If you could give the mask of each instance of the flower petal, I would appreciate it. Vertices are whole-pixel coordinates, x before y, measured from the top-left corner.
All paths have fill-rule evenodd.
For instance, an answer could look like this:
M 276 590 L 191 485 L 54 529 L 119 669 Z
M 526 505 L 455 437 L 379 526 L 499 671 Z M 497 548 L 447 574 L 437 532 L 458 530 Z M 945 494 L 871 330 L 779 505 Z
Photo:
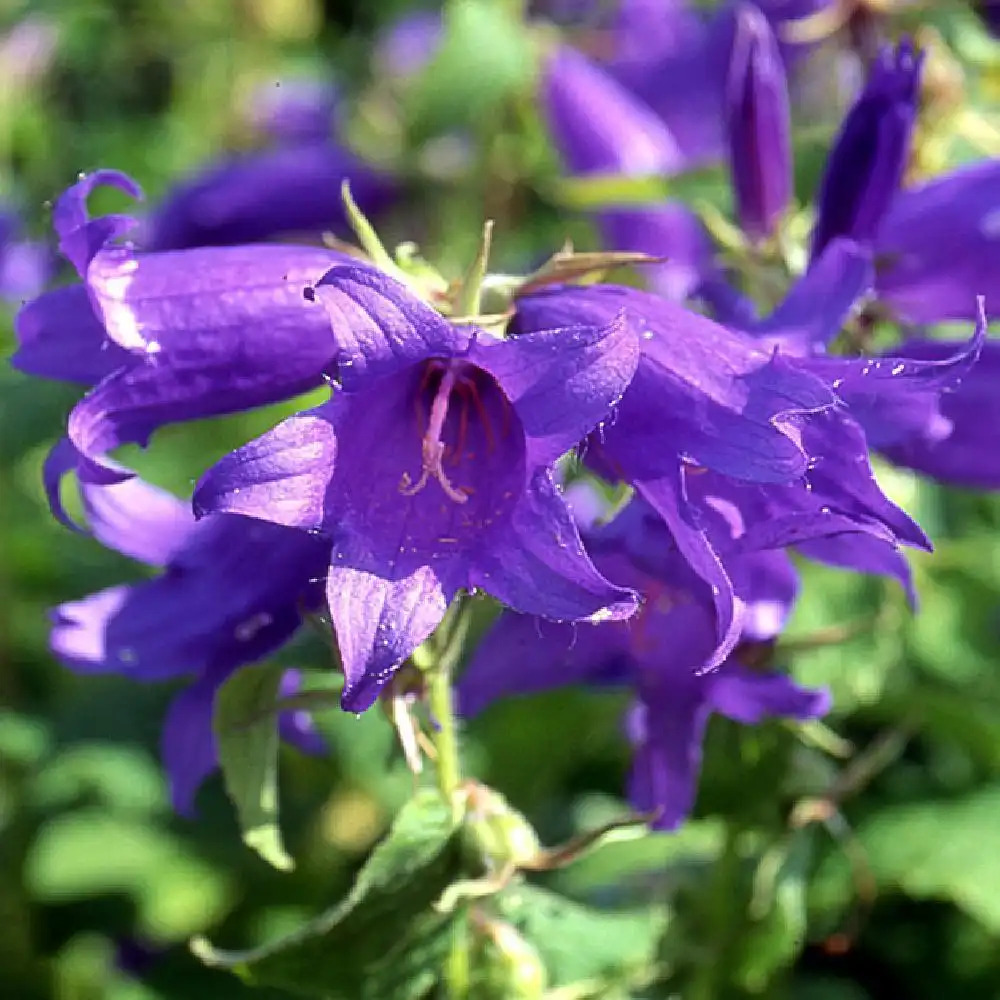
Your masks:
M 137 478 L 132 478 L 112 485 L 97 485 L 81 482 L 81 496 L 87 521 L 95 537 L 105 546 L 141 562 L 156 566 L 165 565 L 188 541 L 196 523 L 188 506 L 172 495 Z
M 751 339 L 653 295 L 617 286 L 596 286 L 578 289 L 563 286 L 521 298 L 514 328 L 518 333 L 558 325 L 592 325 L 604 323 L 624 309 L 627 321 L 639 332 L 642 355 L 634 378 L 620 405 L 615 419 L 603 430 L 605 456 L 629 469 L 626 478 L 655 478 L 669 474 L 679 453 L 701 465 L 741 478 L 764 482 L 786 482 L 803 473 L 808 459 L 800 444 L 797 425 L 801 416 L 832 405 L 835 397 L 820 380 L 758 350 Z
M 978 322 L 972 337 L 968 342 L 955 346 L 950 356 L 939 351 L 929 357 L 908 357 L 904 349 L 894 348 L 889 356 L 858 358 L 815 358 L 804 362 L 808 369 L 828 381 L 849 407 L 851 416 L 863 427 L 870 446 L 879 449 L 917 435 L 943 435 L 947 422 L 941 415 L 940 404 L 945 394 L 957 388 L 973 372 L 987 341 L 987 318 L 980 298 Z
M 633 591 L 613 585 L 598 572 L 584 548 L 574 521 L 549 472 L 543 469 L 537 472 L 515 507 L 509 521 L 500 526 L 484 541 L 480 552 L 474 554 L 469 577 L 469 586 L 481 588 L 514 610 L 556 621 L 607 621 L 628 618 L 635 610 L 639 601 Z
M 623 684 L 630 679 L 630 654 L 628 642 L 627 624 L 609 623 L 594 626 L 546 621 L 535 616 L 505 612 L 481 640 L 469 664 L 460 677 L 457 691 L 460 714 L 467 716 L 477 714 L 498 698 L 532 693 L 580 683 L 599 684 Z
M 341 196 L 341 181 L 347 179 L 359 208 L 369 214 L 384 206 L 390 196 L 390 184 L 337 144 L 313 141 L 288 147 L 254 153 L 213 165 L 169 191 L 153 219 L 149 244 L 151 250 L 168 250 L 195 247 L 253 243 L 285 234 L 335 232 L 344 236 L 349 230 Z
M 468 353 L 468 359 L 492 374 L 514 407 L 527 438 L 528 460 L 540 466 L 550 466 L 560 455 L 573 448 L 597 425 L 604 420 L 623 395 L 635 371 L 639 358 L 638 340 L 632 327 L 620 316 L 604 326 L 556 330 L 527 334 L 505 341 L 475 342 Z
M 802 555 L 821 563 L 862 573 L 887 577 L 900 583 L 911 607 L 915 610 L 919 599 L 914 586 L 912 571 L 906 557 L 890 540 L 858 532 L 846 532 L 812 538 L 800 543 L 797 548 Z
M 232 515 L 221 515 L 200 523 L 160 577 L 125 588 L 125 593 L 64 605 L 57 609 L 53 642 L 68 650 L 71 667 L 87 672 L 117 672 L 140 680 L 157 680 L 215 667 L 230 669 L 268 654 L 289 639 L 301 622 L 302 607 L 316 606 L 315 581 L 321 578 L 329 559 L 329 544 L 307 533 Z
M 839 238 L 830 242 L 808 271 L 792 287 L 786 297 L 770 316 L 745 328 L 756 335 L 766 347 L 779 348 L 785 354 L 806 355 L 821 350 L 840 333 L 845 322 L 862 297 L 873 289 L 874 273 L 870 250 L 853 241 Z
M 880 230 L 876 248 L 878 295 L 904 319 L 914 323 L 932 323 L 950 320 L 967 320 L 975 315 L 976 296 L 990 293 L 996 285 L 996 276 L 1000 271 L 1000 212 L 996 194 L 1000 180 L 1000 160 L 992 159 L 964 166 L 927 183 L 898 194 Z
M 712 709 L 738 722 L 748 725 L 757 724 L 767 718 L 778 717 L 806 720 L 821 717 L 831 709 L 831 698 L 828 691 L 803 689 L 787 676 L 777 672 L 750 670 L 737 663 L 732 663 L 711 678 L 709 701 Z
M 700 666 L 709 669 L 721 664 L 735 647 L 742 631 L 746 605 L 735 594 L 732 582 L 720 558 L 699 521 L 699 515 L 688 499 L 686 485 L 680 468 L 671 476 L 637 483 L 637 490 L 664 520 L 681 554 L 694 572 L 710 587 L 716 614 L 716 640 L 714 652 Z
M 161 754 L 167 775 L 173 808 L 181 816 L 193 819 L 196 795 L 204 780 L 218 768 L 218 754 L 213 727 L 214 698 L 227 673 L 211 670 L 186 687 L 173 699 L 167 713 L 161 735 Z
M 684 160 L 671 133 L 651 109 L 597 65 L 572 48 L 560 46 L 553 50 L 543 70 L 541 104 L 555 143 L 568 169 L 575 174 L 600 173 L 633 175 L 673 173 L 684 167 Z
M 883 453 L 894 462 L 948 483 L 979 489 L 1000 489 L 1000 392 L 1000 342 L 988 340 L 983 346 L 979 360 L 953 389 L 942 394 L 939 401 L 940 420 L 927 423 L 883 446 Z M 895 353 L 918 364 L 929 362 L 945 363 L 967 348 L 966 344 L 942 341 L 910 340 L 895 349 Z
M 53 225 L 58 236 L 60 253 L 75 267 L 81 278 L 85 278 L 87 269 L 92 260 L 106 245 L 137 225 L 137 220 L 125 214 L 114 214 L 91 219 L 87 207 L 87 200 L 94 189 L 100 186 L 111 186 L 137 199 L 143 198 L 141 188 L 125 174 L 115 170 L 99 170 L 87 175 L 82 175 L 77 183 L 70 187 L 57 199 L 53 208 Z
M 15 330 L 19 347 L 10 360 L 12 366 L 28 375 L 89 385 L 95 384 L 130 360 L 129 353 L 109 340 L 103 325 L 95 314 L 83 286 L 75 285 L 46 292 L 24 305 L 15 317 Z
M 694 804 L 702 756 L 702 746 L 709 710 L 706 700 L 707 678 L 693 678 L 685 683 L 647 685 L 627 717 L 626 729 L 633 746 L 633 762 L 629 777 L 628 796 L 633 808 L 644 812 L 657 811 L 651 827 L 661 830 L 675 830 L 689 814 Z
M 344 710 L 360 713 L 370 707 L 381 689 L 400 665 L 437 628 L 458 588 L 454 581 L 444 582 L 431 566 L 412 566 L 406 574 L 385 578 L 382 560 L 373 560 L 354 547 L 336 547 L 327 583 L 327 597 L 346 679 L 340 702 Z M 374 570 L 361 568 L 374 563 Z
M 432 357 L 452 357 L 465 351 L 473 338 L 473 328 L 454 326 L 399 282 L 372 266 L 345 263 L 331 268 L 315 284 L 315 294 L 326 310 L 337 341 L 341 383 L 348 389 L 358 388 L 367 379 L 393 374 L 419 361 Z

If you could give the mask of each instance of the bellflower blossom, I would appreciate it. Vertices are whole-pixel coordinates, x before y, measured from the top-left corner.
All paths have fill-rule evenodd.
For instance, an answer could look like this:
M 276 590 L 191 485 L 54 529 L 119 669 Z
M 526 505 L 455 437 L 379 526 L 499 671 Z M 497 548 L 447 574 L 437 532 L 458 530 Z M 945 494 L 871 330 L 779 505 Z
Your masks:
M 342 350 L 337 359 L 341 378 L 327 403 L 293 417 L 222 460 L 203 477 L 195 492 L 195 511 L 239 513 L 325 534 L 333 542 L 326 591 L 344 670 L 343 708 L 364 711 L 400 664 L 432 633 L 457 591 L 482 589 L 515 609 L 555 620 L 618 619 L 633 613 L 636 595 L 609 583 L 592 565 L 551 473 L 555 461 L 609 415 L 629 383 L 639 356 L 633 328 L 619 319 L 502 340 L 472 325 L 454 325 L 393 279 L 370 266 L 347 264 L 331 268 L 312 293 L 325 307 Z
M 76 268 L 83 283 L 43 294 L 23 307 L 16 320 L 19 347 L 11 362 L 24 373 L 94 386 L 72 410 L 68 423 L 69 446 L 57 447 L 47 468 L 47 485 L 56 512 L 62 513 L 57 494 L 60 473 L 74 467 L 93 481 L 113 482 L 130 474 L 108 467 L 101 456 L 125 443 L 145 444 L 154 431 L 165 424 L 233 412 L 286 399 L 322 384 L 337 351 L 324 310 L 303 298 L 303 290 L 346 256 L 323 248 L 275 245 L 191 249 L 177 252 L 145 253 L 115 241 L 135 223 L 128 215 L 89 218 L 85 203 L 92 188 L 104 184 L 138 195 L 138 188 L 125 175 L 102 170 L 73 185 L 55 202 L 54 222 L 62 253 Z
M 167 714 L 161 744 L 175 809 L 189 816 L 200 784 L 218 765 L 212 721 L 215 692 L 238 667 L 270 655 L 290 639 L 301 623 L 304 610 L 319 609 L 323 594 L 317 584 L 329 555 L 329 542 L 315 536 L 236 515 L 220 515 L 196 523 L 188 507 L 170 495 L 134 478 L 109 486 L 82 485 L 81 494 L 92 532 L 105 546 L 148 564 L 165 568 L 161 576 L 136 584 L 117 586 L 60 606 L 52 612 L 51 649 L 66 665 L 82 673 L 117 673 L 142 683 L 190 677 L 190 683 L 177 694 Z M 309 753 L 324 749 L 307 714 L 285 712 L 280 715 L 281 736 Z M 299 685 L 298 671 L 287 671 L 282 682 L 282 694 L 293 694 Z
M 338 183 L 347 178 L 356 201 L 364 211 L 374 214 L 388 206 L 394 195 L 392 182 L 385 176 L 364 164 L 345 148 L 328 140 L 284 144 L 269 150 L 237 156 L 205 169 L 169 192 L 152 219 L 146 245 L 149 250 L 166 250 L 205 246 L 220 246 L 260 241 L 284 234 L 308 233 L 317 237 L 327 230 L 342 235 L 349 231 Z
M 701 669 L 712 656 L 716 638 L 713 601 L 709 586 L 694 573 L 657 514 L 637 497 L 612 523 L 584 535 L 596 564 L 607 576 L 645 593 L 645 604 L 632 620 L 593 626 L 554 624 L 507 611 L 482 640 L 459 684 L 460 712 L 474 715 L 498 697 L 535 692 L 571 684 L 631 688 L 637 700 L 628 714 L 626 728 L 635 749 L 628 795 L 635 809 L 655 812 L 654 828 L 673 829 L 680 825 L 693 806 L 707 716 L 715 712 L 749 725 L 775 715 L 807 720 L 824 714 L 830 706 L 827 692 L 805 690 L 777 671 L 754 669 L 742 663 L 739 648 L 712 672 Z M 740 638 L 756 643 L 773 640 L 784 627 L 797 590 L 797 577 L 788 556 L 779 551 L 740 556 L 731 566 L 735 589 L 748 611 Z
M 897 549 L 898 543 L 930 547 L 920 527 L 883 495 L 870 468 L 865 434 L 835 391 L 830 372 L 814 373 L 796 359 L 762 350 L 750 336 L 723 327 L 647 292 L 611 286 L 552 288 L 520 297 L 511 330 L 525 332 L 555 324 L 596 324 L 622 310 L 641 337 L 642 352 L 635 377 L 611 421 L 589 438 L 584 455 L 601 475 L 630 483 L 660 514 L 695 573 L 711 587 L 716 607 L 717 647 L 710 664 L 717 664 L 730 652 L 739 636 L 743 607 L 734 590 L 728 563 L 736 553 L 809 544 L 811 554 L 845 566 L 860 560 L 870 570 L 874 551 L 882 568 L 909 587 L 908 569 Z M 819 540 L 835 539 L 833 555 Z
M 870 72 L 865 87 L 847 114 L 827 160 L 818 198 L 818 214 L 812 237 L 812 258 L 818 257 L 833 238 L 841 236 L 863 241 L 873 240 L 898 189 L 906 166 L 919 98 L 920 74 L 924 56 L 906 40 L 895 49 L 883 48 Z

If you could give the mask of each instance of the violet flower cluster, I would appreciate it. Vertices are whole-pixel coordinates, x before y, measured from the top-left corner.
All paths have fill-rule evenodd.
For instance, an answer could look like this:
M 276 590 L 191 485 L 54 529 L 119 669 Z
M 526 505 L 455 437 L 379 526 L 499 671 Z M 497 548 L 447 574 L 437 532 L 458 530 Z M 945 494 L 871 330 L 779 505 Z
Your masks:
M 834 143 L 820 189 L 807 266 L 762 317 L 716 256 L 707 230 L 685 206 L 606 211 L 598 221 L 609 247 L 668 254 L 647 291 L 615 284 L 514 283 L 505 324 L 457 309 L 399 269 L 312 246 L 241 242 L 300 226 L 295 215 L 273 225 L 242 209 L 206 236 L 190 209 L 215 188 L 258 202 L 231 166 L 161 208 L 148 250 L 123 240 L 136 224 L 128 215 L 89 216 L 86 199 L 101 184 L 139 196 L 133 180 L 110 170 L 86 176 L 59 197 L 52 215 L 61 251 L 81 280 L 28 301 L 18 316 L 15 366 L 29 374 L 86 386 L 45 466 L 46 487 L 55 515 L 72 528 L 59 488 L 70 473 L 79 485 L 89 529 L 102 544 L 163 570 L 158 578 L 62 604 L 53 614 L 52 648 L 72 669 L 116 672 L 144 681 L 188 676 L 166 722 L 164 752 L 178 809 L 190 812 L 198 785 L 217 760 L 210 727 L 214 693 L 235 670 L 286 645 L 310 613 L 329 618 L 339 651 L 345 711 L 365 712 L 463 594 L 487 594 L 505 609 L 471 656 L 457 693 L 461 712 L 470 717 L 497 698 L 570 684 L 623 687 L 634 695 L 624 728 L 634 750 L 629 799 L 661 828 L 675 828 L 693 807 L 705 720 L 714 712 L 749 725 L 771 716 L 807 721 L 829 710 L 828 693 L 803 689 L 779 670 L 754 667 L 748 650 L 780 636 L 800 586 L 791 553 L 850 570 L 892 576 L 915 599 L 903 547 L 931 548 L 922 528 L 883 492 L 872 470 L 870 451 L 946 480 L 991 486 L 1000 480 L 989 382 L 996 360 L 980 295 L 998 251 L 989 223 L 994 162 L 900 191 L 917 105 L 922 56 L 904 42 L 881 56 Z M 555 51 L 542 78 L 542 100 L 554 138 L 572 172 L 674 172 L 728 150 L 739 225 L 757 249 L 776 243 L 792 197 L 787 60 L 772 31 L 773 11 L 741 4 L 708 24 L 676 4 L 679 29 L 699 45 L 676 50 L 642 18 L 643 4 L 624 3 L 615 61 L 602 68 L 566 46 Z M 262 406 L 326 386 L 329 397 L 222 458 L 200 476 L 190 506 L 143 483 L 111 457 L 117 447 L 148 442 L 162 426 Z M 909 324 L 972 319 L 969 339 L 948 342 L 913 336 L 882 354 L 844 355 L 827 350 L 846 325 L 876 307 Z M 587 517 L 568 502 L 568 478 L 621 485 L 629 500 L 613 519 Z M 285 736 L 311 751 L 318 747 L 307 716 L 283 719 Z M 683 90 L 664 86 L 673 73 L 687 77 Z M 695 311 L 686 297 L 708 304 L 712 318 Z M 199 237 L 164 237 L 174 227 Z

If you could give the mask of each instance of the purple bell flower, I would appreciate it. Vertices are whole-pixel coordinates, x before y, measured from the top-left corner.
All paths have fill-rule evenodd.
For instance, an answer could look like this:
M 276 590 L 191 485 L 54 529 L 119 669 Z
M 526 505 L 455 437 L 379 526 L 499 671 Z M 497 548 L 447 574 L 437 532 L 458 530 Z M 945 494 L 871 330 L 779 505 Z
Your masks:
M 632 620 L 591 626 L 546 623 L 530 616 L 505 613 L 483 639 L 459 683 L 460 712 L 472 716 L 499 697 L 525 694 L 573 684 L 632 688 L 638 696 L 625 725 L 635 751 L 628 795 L 635 809 L 657 812 L 654 828 L 675 829 L 693 808 L 707 716 L 715 712 L 749 725 L 768 717 L 815 718 L 827 712 L 830 703 L 827 692 L 804 690 L 779 672 L 754 670 L 740 662 L 739 648 L 712 671 L 703 669 L 713 656 L 716 635 L 715 608 L 709 586 L 696 575 L 658 516 L 643 500 L 637 498 L 610 524 L 585 537 L 597 565 L 606 575 L 644 593 L 644 605 Z M 797 590 L 797 576 L 787 556 L 777 551 L 742 556 L 732 564 L 734 587 L 748 610 L 741 638 L 755 643 L 773 640 L 784 627 Z
M 355 712 L 368 708 L 395 670 L 436 628 L 457 591 L 482 589 L 513 608 L 555 620 L 619 619 L 635 610 L 635 594 L 607 582 L 592 565 L 551 473 L 555 461 L 605 419 L 628 385 L 639 356 L 633 329 L 619 321 L 502 340 L 472 325 L 453 325 L 397 282 L 372 267 L 354 264 L 334 267 L 317 285 L 314 296 L 325 306 L 341 349 L 338 360 L 341 384 L 333 386 L 330 402 L 291 418 L 219 462 L 204 476 L 195 493 L 195 509 L 200 513 L 233 512 L 322 533 L 333 542 L 326 593 L 346 675 L 342 707 Z
M 62 195 L 55 205 L 54 222 L 63 255 L 76 267 L 83 284 L 46 293 L 24 306 L 16 321 L 19 345 L 11 364 L 30 374 L 94 385 L 72 411 L 68 423 L 69 447 L 58 447 L 47 467 L 47 485 L 55 510 L 66 520 L 57 496 L 59 475 L 74 467 L 95 482 L 113 482 L 131 474 L 109 467 L 101 456 L 125 443 L 146 444 L 152 432 L 166 424 L 238 411 L 287 399 L 320 385 L 338 350 L 324 310 L 302 293 L 345 255 L 321 248 L 268 244 L 145 254 L 115 241 L 135 223 L 128 215 L 88 218 L 85 199 L 94 187 L 105 183 L 137 195 L 138 188 L 121 174 L 105 170 L 85 178 Z
M 818 215 L 812 237 L 812 258 L 817 258 L 831 241 L 839 236 L 861 241 L 874 241 L 886 212 L 895 197 L 905 170 L 919 100 L 920 74 L 924 56 L 905 40 L 895 50 L 884 48 L 871 70 L 866 85 L 845 118 L 827 161 L 818 198 Z
M 167 714 L 161 744 L 175 809 L 190 815 L 200 783 L 218 766 L 212 726 L 213 702 L 218 687 L 238 668 L 273 653 L 290 639 L 301 623 L 304 610 L 319 609 L 323 594 L 317 585 L 329 556 L 329 542 L 310 534 L 235 515 L 220 515 L 196 523 L 188 508 L 177 499 L 135 478 L 108 486 L 81 485 L 81 493 L 90 528 L 103 545 L 165 571 L 150 581 L 114 587 L 59 606 L 52 613 L 51 649 L 69 667 L 83 673 L 115 673 L 144 682 L 190 677 L 192 681 L 177 695 Z M 310 753 L 322 749 L 319 736 L 301 713 L 284 713 L 279 723 L 283 737 Z M 293 693 L 300 681 L 297 672 L 288 672 L 283 680 L 283 693 Z
M 159 206 L 152 219 L 146 247 L 156 251 L 257 242 L 285 234 L 305 233 L 316 236 L 328 230 L 343 236 L 349 232 L 340 192 L 340 182 L 347 178 L 358 206 L 372 216 L 387 206 L 395 194 L 388 178 L 360 162 L 353 154 L 333 142 L 313 140 L 239 156 L 210 167 L 174 188 Z
M 781 217 L 789 205 L 792 188 L 792 161 L 789 101 L 787 83 L 776 39 L 765 17 L 758 8 L 748 3 L 741 3 L 736 12 L 736 25 L 726 85 L 724 107 L 737 216 L 744 231 L 755 241 L 772 236 Z
M 761 350 L 750 336 L 725 328 L 669 302 L 637 290 L 615 286 L 565 287 L 530 294 L 519 299 L 512 330 L 522 333 L 555 324 L 596 324 L 622 312 L 639 335 L 643 351 L 633 380 L 610 422 L 587 440 L 587 463 L 607 478 L 629 482 L 660 514 L 695 573 L 711 587 L 716 609 L 717 646 L 709 665 L 716 665 L 730 653 L 740 634 L 742 611 L 727 564 L 733 535 L 741 552 L 800 545 L 813 539 L 860 534 L 866 538 L 850 542 L 895 551 L 898 543 L 930 547 L 920 527 L 884 496 L 872 475 L 864 433 L 827 380 L 808 370 L 805 362 Z M 713 517 L 723 510 L 739 523 L 714 526 Z M 906 583 L 900 556 L 891 570 Z

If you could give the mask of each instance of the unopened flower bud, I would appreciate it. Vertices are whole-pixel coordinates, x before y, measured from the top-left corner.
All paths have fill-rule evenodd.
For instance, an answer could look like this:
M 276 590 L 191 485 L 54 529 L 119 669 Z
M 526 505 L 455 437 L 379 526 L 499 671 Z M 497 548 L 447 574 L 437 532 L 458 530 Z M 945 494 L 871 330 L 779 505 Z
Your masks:
M 747 235 L 756 240 L 773 235 L 777 222 L 790 201 L 792 182 L 789 103 L 787 82 L 776 39 L 764 15 L 754 4 L 744 3 L 737 9 L 733 45 L 726 84 L 724 107 L 737 218 Z
M 873 239 L 885 214 L 897 192 L 906 166 L 918 104 L 923 56 L 909 41 L 903 41 L 895 50 L 884 48 L 872 69 L 864 89 L 848 113 L 828 158 L 818 201 L 818 215 L 813 234 L 812 259 L 816 258 L 833 238 L 844 236 L 863 242 Z

